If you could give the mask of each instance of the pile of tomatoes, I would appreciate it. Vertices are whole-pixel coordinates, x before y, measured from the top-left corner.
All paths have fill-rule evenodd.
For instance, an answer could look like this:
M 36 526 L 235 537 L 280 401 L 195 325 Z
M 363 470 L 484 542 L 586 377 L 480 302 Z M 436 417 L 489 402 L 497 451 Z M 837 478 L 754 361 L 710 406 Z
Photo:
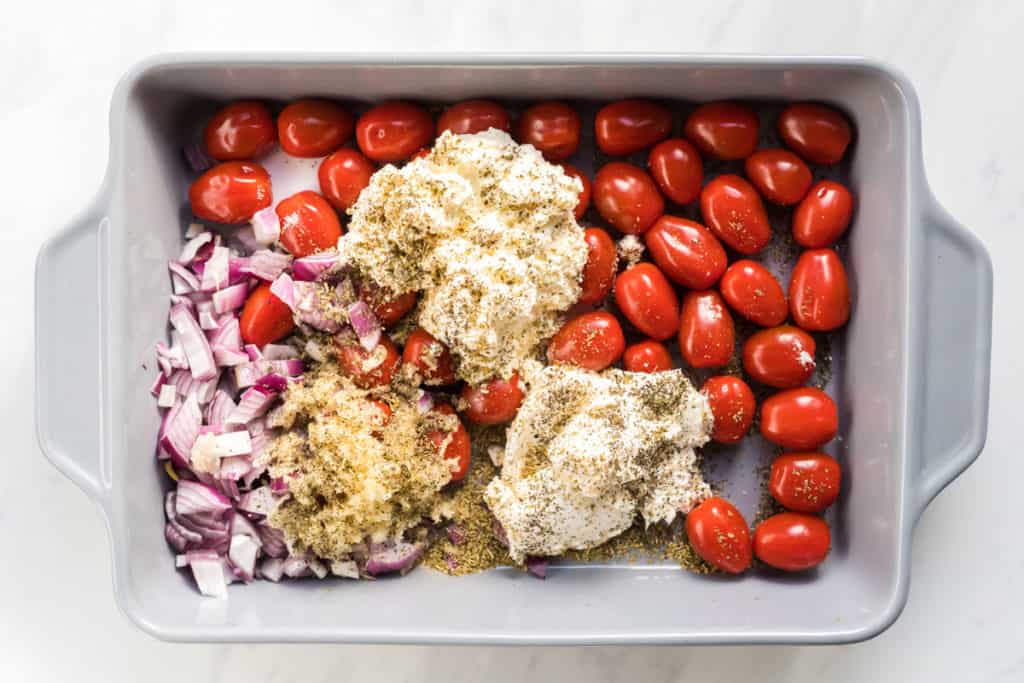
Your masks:
M 735 314 L 760 329 L 742 344 L 741 363 L 748 378 L 776 391 L 760 404 L 760 434 L 786 452 L 773 462 L 769 490 L 788 511 L 763 520 L 752 536 L 739 510 L 719 497 L 706 501 L 687 516 L 688 539 L 700 556 L 715 567 L 734 574 L 748 569 L 755 554 L 763 563 L 786 570 L 808 569 L 823 561 L 830 547 L 829 527 L 818 515 L 837 498 L 840 481 L 839 463 L 818 450 L 838 433 L 838 414 L 830 396 L 806 385 L 814 371 L 815 340 L 812 334 L 840 329 L 850 316 L 850 292 L 845 268 L 832 245 L 845 234 L 853 213 L 853 195 L 840 182 L 814 181 L 810 164 L 828 166 L 841 162 L 852 139 L 852 126 L 840 111 L 818 104 L 794 104 L 784 108 L 775 125 L 786 148 L 758 149 L 761 122 L 753 109 L 736 102 L 705 103 L 689 113 L 676 137 L 672 111 L 658 102 L 630 98 L 605 105 L 595 114 L 594 140 L 605 160 L 592 179 L 567 161 L 580 150 L 584 122 L 571 104 L 554 101 L 532 104 L 514 119 L 502 105 L 485 99 L 462 102 L 443 110 L 436 122 L 425 108 L 409 102 L 386 102 L 355 117 L 341 106 L 325 100 L 300 100 L 287 105 L 275 118 L 261 102 L 236 102 L 219 111 L 205 129 L 205 152 L 219 163 L 195 180 L 189 194 L 195 216 L 218 223 L 240 223 L 273 203 L 269 176 L 257 160 L 277 144 L 290 156 L 319 158 L 319 193 L 308 189 L 276 203 L 283 247 L 296 258 L 334 247 L 344 228 L 338 214 L 352 206 L 379 164 L 405 162 L 427 152 L 436 135 L 500 129 L 529 144 L 582 183 L 575 217 L 594 216 L 614 232 L 641 238 L 651 259 L 619 271 L 615 240 L 606 228 L 592 225 L 584 230 L 589 253 L 582 280 L 581 313 L 568 321 L 549 342 L 547 360 L 599 371 L 620 362 L 630 372 L 659 372 L 676 365 L 664 342 L 675 336 L 685 366 L 707 372 L 730 365 L 736 351 Z M 426 331 L 417 329 L 401 350 L 385 335 L 386 359 L 369 372 L 362 370 L 369 353 L 353 343 L 338 345 L 339 364 L 365 388 L 389 384 L 401 363 L 415 365 L 427 386 L 454 386 L 451 358 Z M 740 376 L 712 375 L 702 386 L 715 418 L 713 440 L 734 445 L 750 432 L 757 406 L 753 390 Z M 463 416 L 478 424 L 501 424 L 513 419 L 524 396 L 517 376 L 461 389 Z M 293 331 L 290 312 L 264 285 L 253 291 L 242 312 L 241 328 L 244 341 L 260 345 L 281 339 Z M 765 266 L 751 258 L 763 251 L 773 236 L 764 202 L 791 209 L 791 237 L 802 248 L 787 290 Z M 360 292 L 386 327 L 394 326 L 416 304 L 416 292 L 385 298 L 368 283 Z M 460 463 L 455 479 L 469 468 L 469 440 L 463 431 L 444 454 Z M 705 160 L 742 162 L 743 172 L 705 178 Z M 697 203 L 703 223 L 666 213 L 666 204 L 682 207 Z M 626 334 L 617 313 L 644 338 L 627 346 Z

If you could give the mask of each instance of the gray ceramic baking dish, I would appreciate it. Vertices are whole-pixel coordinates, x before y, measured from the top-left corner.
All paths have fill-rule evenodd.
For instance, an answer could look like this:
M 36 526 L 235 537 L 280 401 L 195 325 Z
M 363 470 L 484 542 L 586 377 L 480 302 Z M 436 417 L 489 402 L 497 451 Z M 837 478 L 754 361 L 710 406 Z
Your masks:
M 977 457 L 985 440 L 988 398 L 992 285 L 991 261 L 978 240 L 941 209 L 929 190 L 922 167 L 918 103 L 908 80 L 889 68 L 860 59 L 651 55 L 429 56 L 378 57 L 323 55 L 186 55 L 154 58 L 133 69 L 116 88 L 111 111 L 110 158 L 106 177 L 94 203 L 41 249 L 36 284 L 36 412 L 39 440 L 49 460 L 100 505 L 109 528 L 116 602 L 139 627 L 163 639 L 187 641 L 285 641 L 554 644 L 647 643 L 839 643 L 866 639 L 896 620 L 907 598 L 914 523 L 930 500 Z M 244 97 L 287 99 L 307 94 L 367 101 L 398 97 L 444 102 L 470 97 L 606 99 L 641 96 L 697 101 L 725 98 L 826 101 L 843 108 L 856 122 L 858 138 L 847 178 L 859 202 L 845 255 L 854 286 L 854 315 L 835 353 L 833 392 L 840 404 L 842 432 L 834 450 L 847 472 L 844 493 L 831 515 L 835 542 L 829 561 L 810 575 L 785 576 L 756 572 L 739 579 L 697 576 L 657 563 L 558 566 L 544 582 L 515 571 L 497 571 L 456 579 L 421 569 L 397 581 L 312 581 L 232 587 L 228 601 L 200 598 L 185 573 L 176 571 L 162 533 L 161 480 L 152 456 L 158 416 L 147 390 L 153 376 L 152 343 L 165 334 L 169 285 L 164 262 L 180 250 L 187 176 L 180 157 L 180 144 L 217 102 Z M 756 481 L 736 467 L 725 486 L 748 513 L 756 504 Z

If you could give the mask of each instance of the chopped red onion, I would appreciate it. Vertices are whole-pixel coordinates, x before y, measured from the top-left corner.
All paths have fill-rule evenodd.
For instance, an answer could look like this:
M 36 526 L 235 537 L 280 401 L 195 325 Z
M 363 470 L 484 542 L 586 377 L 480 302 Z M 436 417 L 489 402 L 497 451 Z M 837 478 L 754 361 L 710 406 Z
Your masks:
M 213 353 L 216 364 L 220 367 L 232 367 L 249 362 L 249 358 L 247 354 L 241 351 L 223 348 L 214 345 Z
M 286 556 L 288 552 L 284 534 L 281 529 L 262 523 L 257 527 L 262 541 L 262 549 L 265 554 L 270 557 L 278 557 L 282 558 Z
M 434 404 L 434 400 L 433 396 L 430 392 L 422 391 L 416 402 L 417 411 L 421 414 L 425 414 L 433 408 Z
M 275 503 L 274 497 L 269 486 L 261 486 L 242 495 L 237 506 L 238 510 L 253 515 L 265 518 L 270 515 L 273 510 Z
M 263 358 L 267 360 L 282 360 L 295 359 L 299 358 L 299 354 L 293 346 L 286 344 L 266 344 L 262 350 Z
M 229 257 L 228 278 L 228 285 L 245 284 L 249 286 L 259 281 L 251 276 L 249 272 L 250 264 L 250 258 L 232 255 Z
M 267 557 L 262 560 L 259 566 L 259 574 L 262 578 L 276 583 L 280 581 L 283 576 L 283 572 L 284 560 L 279 558 L 271 557 Z
M 360 300 L 350 305 L 347 310 L 350 324 L 358 337 L 361 345 L 366 351 L 372 351 L 380 341 L 382 329 L 379 321 L 366 302 Z
M 302 281 L 291 282 L 291 287 L 293 294 L 293 303 L 291 307 L 297 321 L 311 326 L 316 329 L 332 333 L 338 332 L 342 326 L 340 322 L 327 316 L 322 303 L 318 294 L 318 288 L 315 283 Z
M 184 305 L 195 316 L 195 302 L 191 299 L 189 294 L 180 295 L 176 294 L 171 294 L 169 298 L 172 306 L 179 305 Z
M 240 398 L 238 406 L 227 419 L 226 424 L 244 424 L 265 414 L 278 395 L 277 392 L 262 386 L 253 386 L 245 391 Z
M 186 144 L 183 148 L 183 153 L 188 165 L 192 171 L 199 173 L 203 172 L 213 167 L 214 162 L 206 153 L 204 146 L 200 143 L 196 142 Z
M 169 316 L 171 324 L 181 336 L 181 342 L 193 376 L 197 379 L 206 380 L 216 377 L 217 371 L 209 342 L 195 319 L 185 307 L 180 305 L 172 308 Z
M 213 249 L 209 260 L 205 262 L 202 275 L 201 291 L 211 292 L 228 287 L 230 250 L 226 247 L 218 246 Z
M 211 311 L 198 311 L 198 318 L 201 329 L 206 330 L 216 330 L 219 326 Z
M 277 241 L 280 235 L 280 221 L 275 209 L 272 207 L 267 207 L 256 212 L 251 219 L 251 223 L 255 240 L 260 244 L 265 245 L 269 245 Z
M 220 519 L 228 511 L 232 509 L 230 501 L 213 488 L 201 483 L 182 479 L 178 483 L 175 504 L 175 511 L 179 519 L 186 516 L 203 515 L 208 515 L 215 519 Z
M 240 247 L 243 252 L 251 253 L 259 249 L 263 246 L 256 241 L 253 229 L 251 225 L 241 225 L 230 233 L 230 241 Z
M 250 434 L 247 430 L 225 432 L 216 436 L 217 448 L 225 453 L 224 457 L 241 456 L 250 454 L 252 450 Z M 236 479 L 246 472 L 251 464 L 247 462 L 245 466 Z
M 288 492 L 289 486 L 286 480 L 282 477 L 277 477 L 272 479 L 270 483 L 271 491 L 275 493 L 283 493 Z
M 263 356 L 261 351 L 257 345 L 253 344 L 246 344 L 244 348 L 250 359 L 250 360 L 255 361 L 262 360 Z
M 166 383 L 168 373 L 161 371 L 156 376 L 152 385 L 151 384 L 150 393 L 155 397 L 159 397 L 162 388 Z
M 259 360 L 237 365 L 233 368 L 236 386 L 239 390 L 251 387 L 261 378 L 269 374 L 276 374 L 291 378 L 296 378 L 302 375 L 304 368 L 303 362 L 297 358 L 287 360 Z
M 270 286 L 270 292 L 289 308 L 293 312 L 295 312 L 295 295 L 293 281 L 291 277 L 286 273 L 281 273 Z
M 467 540 L 467 535 L 464 528 L 456 524 L 451 524 L 444 529 L 449 540 L 453 545 L 460 545 Z
M 290 578 L 300 578 L 311 574 L 308 560 L 300 557 L 288 557 L 284 562 L 283 569 L 283 573 Z
M 194 392 L 200 404 L 203 405 L 207 404 L 212 400 L 220 380 L 219 374 L 212 379 L 196 382 L 194 382 L 190 391 Z
M 175 466 L 188 467 L 190 462 L 190 453 L 193 445 L 199 434 L 202 418 L 200 407 L 194 394 L 190 394 L 179 407 L 172 408 L 168 415 L 168 420 L 165 425 L 164 432 L 160 439 L 160 446 L 171 459 Z
M 293 258 L 288 254 L 262 249 L 253 252 L 244 271 L 264 281 L 273 281 L 289 267 Z
M 319 579 L 324 579 L 328 574 L 328 567 L 318 559 L 312 558 L 307 561 L 311 572 Z
M 237 570 L 244 581 L 251 582 L 254 578 L 256 560 L 259 547 L 252 537 L 247 535 L 232 535 L 228 554 L 228 558 Z
M 546 578 L 546 574 L 548 563 L 547 558 L 528 556 L 525 562 L 528 572 L 539 578 L 543 579 Z
M 336 560 L 330 562 L 330 570 L 333 575 L 344 578 L 359 579 L 359 571 L 356 562 L 352 560 Z
M 337 250 L 330 250 L 297 259 L 293 262 L 292 267 L 294 278 L 301 281 L 315 281 L 337 268 L 340 262 Z
M 188 562 L 187 555 L 183 554 L 176 554 L 175 557 L 175 568 L 184 568 L 188 566 Z
M 200 289 L 200 282 L 196 275 L 183 265 L 175 261 L 170 261 L 167 266 L 171 272 L 172 278 L 172 290 L 174 294 L 185 294 L 196 291 Z
M 387 573 L 398 572 L 405 573 L 412 567 L 421 556 L 424 550 L 423 543 L 410 543 L 403 541 L 387 541 L 389 542 L 371 544 L 366 566 L 367 573 L 374 576 Z
M 270 373 L 256 380 L 254 387 L 261 387 L 277 393 L 283 393 L 287 388 L 287 378 L 275 373 Z
M 170 546 L 178 552 L 183 552 L 187 550 L 190 545 L 197 546 L 202 543 L 203 538 L 202 535 L 191 531 L 174 522 L 168 521 L 165 525 L 165 538 Z
M 168 347 L 163 341 L 158 341 L 155 346 L 158 362 L 162 361 L 161 366 L 163 369 L 165 363 L 168 368 L 188 369 L 188 363 L 182 346 L 178 345 Z M 169 371 L 165 374 L 171 374 Z
M 221 389 L 217 389 L 211 402 L 205 412 L 205 419 L 208 424 L 224 424 L 229 416 L 236 409 L 236 404 L 229 393 Z
M 211 347 L 218 347 L 238 351 L 242 350 L 242 342 L 239 323 L 238 319 L 233 317 L 225 320 L 211 336 L 209 340 Z
M 234 284 L 214 293 L 212 297 L 212 301 L 213 311 L 219 314 L 225 313 L 239 309 L 244 305 L 248 295 L 248 284 L 244 283 Z
M 201 594 L 212 597 L 221 598 L 227 598 L 227 581 L 221 560 L 215 555 L 213 559 L 189 559 L 189 565 Z
M 244 487 L 251 488 L 254 482 L 262 476 L 267 470 L 267 464 L 257 464 L 254 463 L 248 472 L 244 475 L 242 480 Z M 253 453 L 252 458 L 255 461 L 262 451 L 263 445 L 258 437 L 254 436 L 252 440 L 253 442 Z
M 200 248 L 208 243 L 212 243 L 213 239 L 213 232 L 204 231 L 188 241 L 185 245 L 179 258 L 179 262 L 183 264 L 189 264 L 195 259 Z
M 163 384 L 160 389 L 157 404 L 159 408 L 172 408 L 175 404 L 177 397 L 177 390 L 175 386 L 168 384 Z

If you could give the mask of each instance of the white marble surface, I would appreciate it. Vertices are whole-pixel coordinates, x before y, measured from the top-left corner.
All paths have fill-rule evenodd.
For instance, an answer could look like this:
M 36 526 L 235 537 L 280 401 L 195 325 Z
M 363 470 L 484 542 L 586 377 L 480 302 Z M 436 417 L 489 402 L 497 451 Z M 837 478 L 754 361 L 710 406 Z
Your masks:
M 1024 546 L 1006 529 L 1024 515 L 1024 497 L 1012 490 L 1024 477 L 1017 387 L 1024 373 L 1013 357 L 1024 341 L 1019 293 L 1024 287 L 1024 269 L 1017 260 L 1024 249 L 1024 90 L 1014 64 L 1024 61 L 1024 6 L 1016 2 L 747 2 L 568 2 L 520 0 L 437 2 L 214 2 L 210 0 L 86 2 L 36 0 L 5 5 L 0 30 L 0 130 L 7 161 L 0 169 L 4 285 L 0 290 L 0 367 L 8 389 L 1 395 L 6 473 L 0 479 L 0 667 L 4 681 L 168 681 L 547 680 L 740 681 L 749 678 L 792 681 L 1024 681 Z M 183 646 L 160 643 L 136 630 L 113 605 L 106 533 L 94 505 L 43 460 L 36 443 L 31 415 L 33 259 L 39 245 L 91 198 L 106 164 L 108 100 L 116 80 L 132 63 L 155 52 L 218 48 L 340 51 L 605 50 L 863 54 L 891 62 L 906 72 L 918 88 L 924 114 L 924 157 L 934 191 L 952 213 L 980 234 L 993 254 L 996 272 L 992 405 L 988 445 L 980 461 L 932 504 L 916 530 L 910 600 L 898 624 L 872 642 L 839 648 L 476 649 L 309 646 Z M 1001 524 L 998 532 L 984 526 L 992 519 Z

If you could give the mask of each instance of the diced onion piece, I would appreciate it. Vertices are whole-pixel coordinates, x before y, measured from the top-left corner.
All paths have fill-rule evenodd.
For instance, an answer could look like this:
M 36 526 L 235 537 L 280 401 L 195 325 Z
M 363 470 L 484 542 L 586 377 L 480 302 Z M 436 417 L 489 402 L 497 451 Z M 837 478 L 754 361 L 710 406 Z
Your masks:
M 366 302 L 360 300 L 350 305 L 347 310 L 349 321 L 358 338 L 361 345 L 366 351 L 371 351 L 378 345 L 382 333 L 382 329 L 379 321 Z
M 275 504 L 274 496 L 269 486 L 262 486 L 243 494 L 237 506 L 238 510 L 251 514 L 266 517 L 273 511 Z
M 270 557 L 285 557 L 287 554 L 287 547 L 283 531 L 275 527 L 270 526 L 264 523 L 258 527 L 263 544 L 263 552 Z
M 203 595 L 218 598 L 227 598 L 227 582 L 221 560 L 215 557 L 214 559 L 194 559 L 189 561 L 192 572 L 200 592 Z
M 152 385 L 151 384 L 150 393 L 155 397 L 159 397 L 162 387 L 166 384 L 167 374 L 161 370 L 156 376 Z
M 284 559 L 273 557 L 267 557 L 261 561 L 259 568 L 260 576 L 265 579 L 275 583 L 280 581 L 283 575 Z
M 189 465 L 190 453 L 194 443 L 199 434 L 202 420 L 202 416 L 198 400 L 194 394 L 190 394 L 184 402 L 169 412 L 164 427 L 164 432 L 160 438 L 160 446 L 175 465 L 185 467 Z
M 235 409 L 236 405 L 232 397 L 228 392 L 218 389 L 206 411 L 205 418 L 208 424 L 224 424 L 229 416 Z
M 212 303 L 214 312 L 221 314 L 236 310 L 244 306 L 249 291 L 247 283 L 242 283 L 231 285 L 214 293 L 212 297 Z
M 250 435 L 247 430 L 220 433 L 216 438 L 218 447 L 224 451 L 226 457 L 246 455 L 252 452 L 252 447 Z
M 295 296 L 293 280 L 287 273 L 281 273 L 270 286 L 270 292 L 289 308 L 294 313 L 295 311 Z
M 319 579 L 324 579 L 328 574 L 328 567 L 322 562 L 316 559 L 308 560 L 309 567 L 313 574 Z
M 292 271 L 295 279 L 302 281 L 314 281 L 318 279 L 324 274 L 336 269 L 340 262 L 339 256 L 336 250 L 330 250 L 297 259 L 292 263 Z
M 207 231 L 203 231 L 186 243 L 179 258 L 179 262 L 183 264 L 190 264 L 195 258 L 200 248 L 213 241 L 213 234 Z
M 175 261 L 170 261 L 167 266 L 172 275 L 173 294 L 186 294 L 200 290 L 200 282 L 196 275 L 183 265 Z
M 407 572 L 422 555 L 424 548 L 421 543 L 410 543 L 403 541 L 390 541 L 386 543 L 371 544 L 370 551 L 366 565 L 366 572 L 372 575 L 377 575 L 395 572 Z
M 228 286 L 229 276 L 229 268 L 230 250 L 226 247 L 218 246 L 213 249 L 211 257 L 205 263 L 203 270 L 201 286 L 202 291 L 210 292 L 222 289 Z
M 219 328 L 218 324 L 213 314 L 209 311 L 201 310 L 198 315 L 200 327 L 204 330 L 214 330 Z
M 247 582 L 252 581 L 254 577 L 256 560 L 259 547 L 252 537 L 247 535 L 232 535 L 230 543 L 228 557 L 232 563 L 239 571 L 243 580 Z
M 290 578 L 299 578 L 304 576 L 308 576 L 310 572 L 309 563 L 306 559 L 299 557 L 289 557 L 284 562 L 283 573 Z
M 200 380 L 207 380 L 216 377 L 217 369 L 209 343 L 198 323 L 188 310 L 182 304 L 172 308 L 170 312 L 170 323 L 180 335 L 183 348 L 193 377 Z
M 253 230 L 255 240 L 260 244 L 266 246 L 272 244 L 277 241 L 280 235 L 280 221 L 275 209 L 272 207 L 267 207 L 258 211 L 252 216 L 251 223 Z
M 359 574 L 358 567 L 355 561 L 351 560 L 335 560 L 330 563 L 330 570 L 333 575 L 344 578 L 359 579 Z
M 247 354 L 241 351 L 217 347 L 213 347 L 213 353 L 216 364 L 220 367 L 232 367 L 249 362 L 249 358 Z
M 184 480 L 179 480 L 174 505 L 174 511 L 178 518 L 193 515 L 204 515 L 219 519 L 223 514 L 232 509 L 230 501 L 213 488 L 199 482 Z
M 262 249 L 253 253 L 249 258 L 249 263 L 245 270 L 249 273 L 262 280 L 273 281 L 289 267 L 293 258 L 288 254 Z
M 434 402 L 433 396 L 430 392 L 422 391 L 416 402 L 417 409 L 420 414 L 424 414 L 428 412 L 433 408 Z
M 547 559 L 538 557 L 531 557 L 526 557 L 526 562 L 525 562 L 528 572 L 539 578 L 543 579 L 546 578 L 547 565 L 548 565 Z
M 262 348 L 263 357 L 267 360 L 282 360 L 295 359 L 299 358 L 299 354 L 293 346 L 286 344 L 267 344 Z
M 253 386 L 245 391 L 242 395 L 237 408 L 228 418 L 225 424 L 244 424 L 258 417 L 264 415 L 278 395 L 278 392 L 259 386 Z
M 177 391 L 175 386 L 168 384 L 163 384 L 160 389 L 157 403 L 159 408 L 170 408 L 174 406 L 177 396 Z

